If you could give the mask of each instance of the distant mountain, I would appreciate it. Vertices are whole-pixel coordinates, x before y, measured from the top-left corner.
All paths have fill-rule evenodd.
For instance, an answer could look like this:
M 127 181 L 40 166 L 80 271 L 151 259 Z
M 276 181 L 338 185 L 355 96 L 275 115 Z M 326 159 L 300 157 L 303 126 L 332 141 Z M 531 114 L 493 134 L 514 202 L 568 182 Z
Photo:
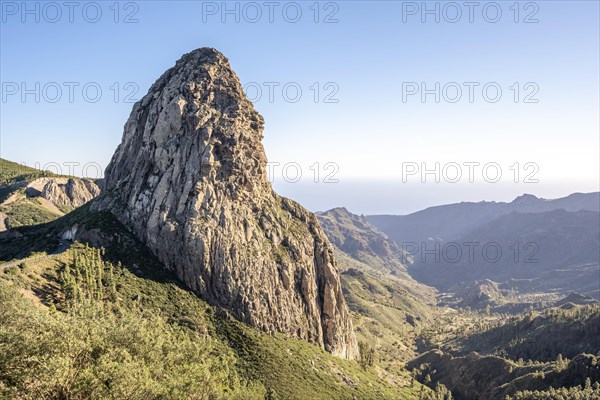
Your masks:
M 570 293 L 560 300 L 555 302 L 553 305 L 555 307 L 567 308 L 571 308 L 576 305 L 581 305 L 594 304 L 599 302 L 594 298 L 576 293 Z
M 418 280 L 442 290 L 454 291 L 474 281 L 489 279 L 499 283 L 502 289 L 514 288 L 520 292 L 546 292 L 567 293 L 573 291 L 598 298 L 600 247 L 600 212 L 583 210 L 572 213 L 561 209 L 552 211 L 537 213 L 510 213 L 480 226 L 451 241 L 421 247 L 410 270 L 412 276 Z M 435 246 L 435 251 L 426 254 L 425 249 L 432 250 Z
M 579 210 L 600 211 L 600 192 L 593 193 L 574 193 L 565 197 L 552 200 L 542 199 L 530 194 L 525 194 L 516 198 L 511 203 L 501 202 L 464 202 L 432 207 L 405 216 L 385 215 L 377 215 L 367 216 L 367 220 L 377 227 L 400 245 L 407 242 L 414 242 L 418 243 L 429 240 L 454 240 L 480 225 L 512 212 L 527 213 L 538 213 L 561 209 L 574 212 Z
M 407 273 L 407 268 L 413 261 L 412 256 L 402 249 L 374 226 L 368 223 L 365 217 L 356 215 L 343 208 L 337 208 L 324 212 L 320 212 L 316 214 L 320 224 L 329 240 L 340 254 L 339 269 L 348 276 L 360 277 L 362 273 L 377 277 L 377 279 L 387 281 L 391 280 L 403 287 L 406 292 L 424 302 L 432 302 L 433 288 L 418 283 Z

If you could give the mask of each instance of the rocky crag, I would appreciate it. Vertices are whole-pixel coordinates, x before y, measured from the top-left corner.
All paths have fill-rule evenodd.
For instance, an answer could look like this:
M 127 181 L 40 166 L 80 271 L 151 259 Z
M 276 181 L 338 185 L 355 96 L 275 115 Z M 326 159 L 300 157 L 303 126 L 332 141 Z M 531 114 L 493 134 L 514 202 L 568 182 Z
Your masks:
M 156 81 L 147 94 L 135 105 L 125 126 L 122 140 L 105 172 L 104 194 L 91 205 L 93 210 L 109 210 L 152 250 L 165 265 L 176 273 L 181 281 L 214 306 L 223 307 L 240 320 L 268 332 L 280 332 L 312 342 L 341 357 L 354 358 L 358 352 L 350 317 L 343 297 L 333 249 L 320 227 L 315 216 L 295 202 L 276 195 L 266 175 L 266 156 L 261 142 L 264 120 L 244 94 L 241 84 L 224 56 L 214 49 L 202 48 L 185 55 Z
M 52 221 L 81 206 L 95 198 L 100 193 L 100 189 L 96 182 L 90 179 L 83 178 L 56 176 L 44 177 L 27 176 L 22 180 L 6 179 L 0 185 L 0 232 L 23 225 L 32 225 Z M 3 165 L 9 163 L 5 160 L 1 160 Z M 10 174 L 9 170 L 5 176 Z
M 353 214 L 341 206 L 324 212 L 318 212 L 317 217 L 327 236 L 332 244 L 351 257 L 373 267 L 384 270 L 393 274 L 399 274 L 406 273 L 408 265 L 413 263 L 411 255 L 375 227 L 369 223 L 365 217 Z
M 86 179 L 59 177 L 53 178 L 39 178 L 29 183 L 26 187 L 25 191 L 27 196 L 32 198 L 39 197 L 47 200 L 59 208 L 67 210 L 77 208 L 92 200 L 99 195 L 100 189 L 98 185 L 90 179 Z

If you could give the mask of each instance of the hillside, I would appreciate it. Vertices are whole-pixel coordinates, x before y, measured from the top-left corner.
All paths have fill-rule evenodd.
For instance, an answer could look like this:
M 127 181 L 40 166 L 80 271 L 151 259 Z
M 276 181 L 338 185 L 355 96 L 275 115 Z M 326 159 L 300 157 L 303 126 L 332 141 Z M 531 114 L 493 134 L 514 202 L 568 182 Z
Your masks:
M 421 336 L 421 355 L 409 362 L 408 366 L 419 381 L 434 387 L 439 382 L 450 388 L 457 399 L 503 399 L 507 396 L 535 396 L 530 392 L 551 392 L 556 389 L 562 392 L 581 395 L 590 380 L 590 384 L 600 379 L 600 304 L 575 305 L 571 303 L 566 303 L 559 308 L 548 308 L 541 312 L 533 311 L 513 316 L 491 313 L 481 313 L 468 310 L 460 312 L 448 312 L 443 316 Z M 587 392 L 600 393 L 600 388 L 597 384 Z
M 338 208 L 323 212 L 317 213 L 318 220 L 328 238 L 335 247 L 335 253 L 341 273 L 341 279 L 344 295 L 351 311 L 357 336 L 362 342 L 370 344 L 385 362 L 400 365 L 415 355 L 414 340 L 424 326 L 430 323 L 434 317 L 435 294 L 433 289 L 415 281 L 407 274 L 406 267 L 412 261 L 411 257 L 363 217 L 353 214 L 344 208 Z
M 0 159 L 0 232 L 20 226 L 39 224 L 51 221 L 88 202 L 100 193 L 100 188 L 93 180 L 74 177 L 59 176 L 50 172 L 38 170 L 5 160 Z
M 49 171 L 44 171 L 26 166 L 27 165 L 20 164 L 0 158 L 0 187 L 10 186 L 10 185 L 21 182 L 28 182 L 43 177 L 53 177 L 58 176 Z
M 513 396 L 517 398 L 543 399 L 542 394 L 532 395 L 533 391 L 550 392 L 559 388 L 559 392 L 566 392 L 574 397 L 554 397 L 558 399 L 596 399 L 600 394 L 600 386 L 597 382 L 600 378 L 600 357 L 596 355 L 582 354 L 568 360 L 546 363 L 530 363 L 526 364 L 515 362 L 494 356 L 482 356 L 474 352 L 465 356 L 455 357 L 438 350 L 433 350 L 422 355 L 409 364 L 416 379 L 434 386 L 440 383 L 452 388 L 455 398 L 459 400 L 497 399 L 504 400 Z M 591 382 L 596 382 L 592 387 Z
M 594 387 L 586 388 L 586 378 L 597 380 L 596 357 L 582 354 L 600 348 L 597 343 L 598 315 L 597 305 L 574 306 L 572 302 L 589 303 L 587 299 L 573 294 L 556 303 L 566 309 L 552 309 L 542 313 L 508 318 L 494 314 L 482 319 L 476 312 L 461 313 L 438 310 L 410 293 L 400 277 L 369 266 L 335 248 L 342 270 L 342 284 L 363 354 L 358 361 L 344 361 L 310 344 L 278 334 L 268 335 L 235 320 L 224 308 L 214 308 L 183 287 L 172 273 L 166 270 L 154 256 L 109 213 L 89 212 L 89 205 L 47 224 L 13 229 L 18 233 L 0 238 L 0 260 L 18 259 L 5 269 L 0 263 L 0 296 L 6 323 L 0 327 L 0 346 L 13 349 L 0 362 L 0 388 L 7 397 L 34 399 L 58 389 L 88 397 L 121 391 L 117 397 L 140 398 L 169 394 L 169 398 L 189 398 L 193 390 L 218 398 L 282 398 L 289 399 L 350 398 L 443 398 L 450 387 L 455 399 L 475 399 L 482 394 L 491 399 L 504 399 L 505 394 L 518 398 L 536 398 L 533 392 L 553 393 L 551 387 L 570 393 L 594 392 Z M 77 366 L 83 371 L 80 376 L 68 375 L 68 386 L 43 366 L 48 365 L 71 365 L 70 351 L 47 351 L 68 348 L 84 356 Z M 443 349 L 418 355 L 413 342 L 429 336 L 429 345 Z M 161 337 L 161 347 L 170 357 L 159 357 L 152 337 Z M 14 343 L 33 343 L 43 329 L 47 333 L 37 346 L 14 346 Z M 114 365 L 104 362 L 116 354 L 130 354 Z M 43 357 L 44 363 L 33 365 L 25 363 L 31 356 Z M 435 345 L 430 329 L 439 330 L 442 341 Z M 77 241 L 64 251 L 64 237 L 72 237 Z M 99 311 L 83 314 L 78 302 Z M 532 357 L 536 362 L 521 364 L 517 357 Z M 438 314 L 451 312 L 459 319 L 446 319 Z M 166 370 L 182 371 L 186 373 L 160 374 Z M 555 361 L 559 352 L 565 357 L 562 362 Z M 496 287 L 490 282 L 489 287 L 493 296 Z M 20 376 L 12 372 L 18 370 L 28 371 Z M 120 334 L 133 339 L 124 342 Z M 194 383 L 203 382 L 202 391 Z M 40 325 L 26 323 L 30 318 Z M 418 381 L 430 387 L 423 390 Z M 371 348 L 376 357 L 370 361 Z M 138 375 L 145 379 L 129 380 Z M 37 259 L 47 253 L 49 258 Z
M 0 239 L 0 258 L 4 260 L 54 252 L 64 231 L 76 231 L 76 241 L 68 250 L 39 261 L 24 261 L 0 272 L 2 309 L 8 323 L 0 326 L 0 347 L 10 349 L 10 357 L 0 357 L 0 391 L 14 398 L 35 399 L 50 393 L 69 392 L 72 397 L 104 397 L 111 393 L 119 398 L 153 398 L 167 395 L 171 398 L 230 398 L 341 399 L 418 398 L 419 386 L 411 387 L 409 375 L 396 367 L 388 371 L 379 366 L 362 368 L 357 361 L 342 360 L 311 344 L 279 334 L 268 335 L 233 319 L 226 310 L 212 307 L 181 285 L 175 275 L 165 269 L 155 257 L 109 213 L 89 213 L 89 206 L 85 206 L 51 223 L 32 227 L 16 228 L 21 235 Z M 28 364 L 27 359 L 41 356 L 44 362 Z M 31 339 L 46 330 L 42 341 Z M 73 368 L 81 371 L 73 376 Z M 161 357 L 162 351 L 170 357 Z
M 337 248 L 356 260 L 369 265 L 373 268 L 394 274 L 406 273 L 406 267 L 412 263 L 412 257 L 384 234 L 368 222 L 366 218 L 350 213 L 346 208 L 336 208 L 328 211 L 316 213 L 318 219 L 328 238 Z
M 474 351 L 482 354 L 493 355 L 501 355 L 513 360 L 519 359 L 545 361 L 554 361 L 559 354 L 568 358 L 572 358 L 581 353 L 596 354 L 600 352 L 600 304 L 577 306 L 572 304 L 567 308 L 552 308 L 539 312 L 532 312 L 508 318 L 491 325 L 484 330 L 461 338 L 456 343 L 450 342 L 446 346 L 459 349 L 459 353 L 465 354 Z
M 416 282 L 407 272 L 407 267 L 413 263 L 412 256 L 402 249 L 374 226 L 368 223 L 366 218 L 353 214 L 344 208 L 337 208 L 324 212 L 317 213 L 318 220 L 328 238 L 336 248 L 337 252 L 340 256 L 340 269 L 345 272 L 346 277 L 352 276 L 356 277 L 366 274 L 380 280 L 385 280 L 394 282 L 402 287 L 403 297 L 411 296 L 421 303 L 433 303 L 434 289 Z

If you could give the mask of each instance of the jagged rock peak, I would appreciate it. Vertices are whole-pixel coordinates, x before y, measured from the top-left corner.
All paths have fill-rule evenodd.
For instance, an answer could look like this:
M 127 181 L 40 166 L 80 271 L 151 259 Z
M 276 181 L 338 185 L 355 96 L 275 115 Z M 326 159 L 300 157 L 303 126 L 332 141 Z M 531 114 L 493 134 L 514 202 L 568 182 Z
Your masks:
M 105 172 L 105 192 L 91 208 L 110 210 L 150 248 L 165 265 L 176 273 L 181 281 L 213 305 L 227 309 L 235 317 L 267 332 L 280 332 L 312 342 L 341 357 L 352 358 L 358 354 L 350 317 L 343 297 L 333 251 L 314 215 L 293 201 L 280 197 L 273 191 L 266 174 L 266 158 L 262 144 L 263 119 L 246 97 L 239 81 L 225 57 L 215 49 L 201 48 L 185 55 L 156 81 L 146 96 L 136 103 L 125 126 L 122 140 Z
M 234 179 L 237 183 L 264 186 L 268 185 L 265 154 L 261 143 L 264 120 L 246 97 L 238 78 L 223 55 L 213 48 L 201 48 L 185 55 L 170 69 L 164 73 L 150 89 L 148 94 L 136 104 L 126 125 L 124 138 L 107 170 L 106 187 L 112 187 L 129 173 L 128 168 L 113 168 L 130 165 L 137 162 L 130 151 L 140 144 L 155 150 L 156 167 L 166 169 L 164 162 L 172 161 L 180 143 L 195 139 L 200 148 L 195 148 L 196 156 L 201 149 L 200 158 L 179 151 L 177 155 L 190 161 L 197 170 L 210 179 L 222 180 L 226 177 Z M 221 163 L 213 171 L 219 176 L 207 176 L 214 161 Z M 133 127 L 141 133 L 126 137 Z

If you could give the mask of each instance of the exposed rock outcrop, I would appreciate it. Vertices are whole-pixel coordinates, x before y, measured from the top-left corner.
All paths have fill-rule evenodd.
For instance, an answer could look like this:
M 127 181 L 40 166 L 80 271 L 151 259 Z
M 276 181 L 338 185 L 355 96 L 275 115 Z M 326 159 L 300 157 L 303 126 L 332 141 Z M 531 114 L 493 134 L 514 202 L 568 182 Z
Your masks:
M 0 232 L 20 226 L 40 224 L 52 221 L 81 206 L 95 198 L 100 194 L 100 188 L 93 180 L 85 178 L 55 176 L 47 177 L 41 177 L 33 176 L 30 181 L 25 179 L 30 177 L 26 176 L 20 180 L 0 186 L 0 227 Z M 1 160 L 6 164 L 6 160 Z
M 344 208 L 337 208 L 317 213 L 318 219 L 330 241 L 341 250 L 353 258 L 373 266 L 395 273 L 406 272 L 406 267 L 413 262 L 411 255 L 391 240 L 381 231 L 369 223 L 365 217 L 353 214 Z
M 62 210 L 77 208 L 92 200 L 100 194 L 100 189 L 92 180 L 86 179 L 59 177 L 52 177 L 48 178 L 39 178 L 27 184 L 25 191 L 28 197 L 39 197 L 47 200 L 57 207 Z
M 152 250 L 167 267 L 175 271 L 181 281 L 212 304 L 228 309 L 235 317 L 267 332 L 281 332 L 312 342 L 341 357 L 352 358 L 358 354 L 352 325 L 342 293 L 332 247 L 320 227 L 315 216 L 296 203 L 275 194 L 266 175 L 266 158 L 262 144 L 263 119 L 246 97 L 237 77 L 224 56 L 214 49 L 202 48 L 185 55 L 158 79 L 143 99 L 136 103 L 125 126 L 122 140 L 105 172 L 104 193 L 91 208 L 109 210 Z

